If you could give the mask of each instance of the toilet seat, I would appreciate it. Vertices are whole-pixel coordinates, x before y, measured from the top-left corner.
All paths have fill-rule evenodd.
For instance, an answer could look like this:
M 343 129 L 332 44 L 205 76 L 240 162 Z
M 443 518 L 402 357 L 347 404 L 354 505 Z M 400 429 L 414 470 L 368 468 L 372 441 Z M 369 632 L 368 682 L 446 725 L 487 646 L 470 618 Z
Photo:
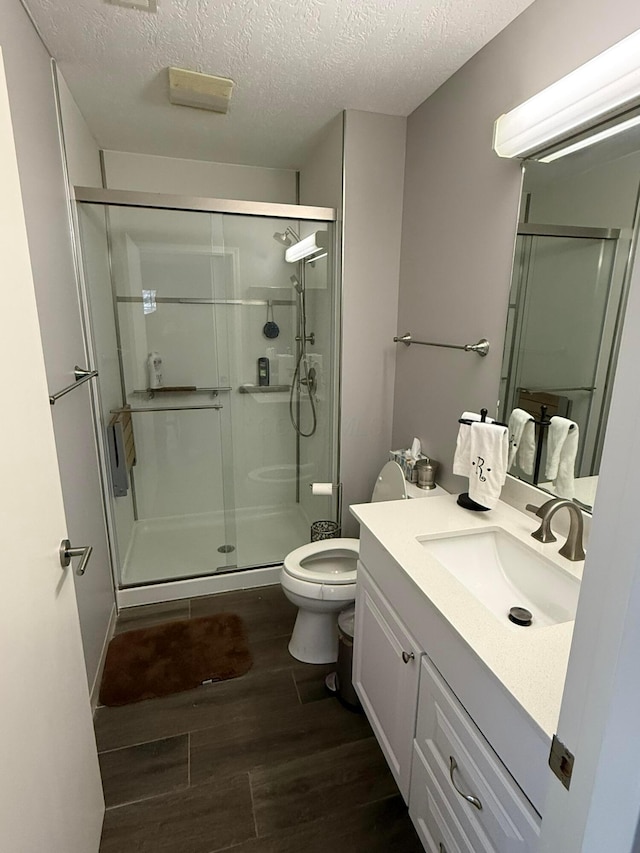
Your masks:
M 290 577 L 306 583 L 310 586 L 326 584 L 331 587 L 355 584 L 357 572 L 356 565 L 359 554 L 359 540 L 350 538 L 339 538 L 314 542 L 300 547 L 289 553 L 284 560 L 284 572 Z
M 348 603 L 355 600 L 356 582 L 339 584 L 334 585 L 330 583 L 306 581 L 290 575 L 283 567 L 280 577 L 281 586 L 287 591 L 310 601 L 332 601 Z

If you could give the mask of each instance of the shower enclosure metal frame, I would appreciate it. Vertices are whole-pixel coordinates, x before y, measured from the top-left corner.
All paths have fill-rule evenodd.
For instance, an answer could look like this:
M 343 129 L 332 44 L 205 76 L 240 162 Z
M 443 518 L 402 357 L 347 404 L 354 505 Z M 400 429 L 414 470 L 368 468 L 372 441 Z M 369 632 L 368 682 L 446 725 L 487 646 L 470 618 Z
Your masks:
M 334 392 L 330 430 L 334 451 L 332 455 L 332 481 L 339 484 L 340 454 L 340 436 L 339 432 L 342 282 L 340 276 L 339 247 L 341 243 L 340 225 L 334 208 L 304 205 L 210 198 L 75 186 L 72 202 L 103 206 L 107 211 L 109 207 L 141 208 L 214 214 L 231 214 L 256 217 L 333 223 L 335 227 L 333 245 L 335 298 L 334 322 L 336 322 L 332 376 Z M 220 580 L 231 577 L 227 574 L 208 575 L 201 578 L 161 582 L 155 586 L 165 588 L 165 595 L 140 598 L 135 593 L 140 590 L 121 588 L 117 571 L 119 563 L 116 545 L 115 526 L 109 481 L 105 473 L 108 463 L 108 452 L 103 431 L 97 428 L 96 435 L 101 466 L 101 477 L 107 527 L 115 582 L 120 604 L 140 604 L 144 600 L 163 600 L 181 597 L 185 594 L 166 595 L 166 587 L 209 581 L 208 588 L 197 593 L 202 594 L 235 587 Z M 95 351 L 86 280 L 81 263 L 79 271 L 79 287 L 87 349 L 91 362 Z M 266 568 L 246 568 L 238 574 L 243 587 L 273 582 L 276 578 L 269 575 L 278 570 Z M 96 425 L 100 418 L 100 392 L 97 388 L 92 401 Z M 300 443 L 300 436 L 296 436 L 296 442 Z M 74 214 L 74 226 L 78 222 Z M 150 589 L 154 585 L 139 588 Z
M 524 220 L 518 224 L 509 308 L 514 310 L 513 324 L 505 339 L 505 356 L 508 352 L 508 362 L 503 363 L 503 387 L 501 396 L 500 417 L 504 420 L 508 419 L 508 413 L 517 406 L 516 393 L 518 389 L 520 376 L 520 363 L 522 359 L 521 340 L 525 327 L 525 314 L 529 281 L 536 238 L 555 238 L 576 240 L 601 241 L 598 276 L 603 274 L 605 244 L 612 243 L 614 248 L 609 261 L 608 287 L 610 287 L 618 264 L 620 229 L 614 228 L 533 223 Z M 579 466 L 583 466 L 583 456 L 592 459 L 592 465 L 598 465 L 604 432 L 602 424 L 606 421 L 610 395 L 608 383 L 602 381 L 602 375 L 608 375 L 615 363 L 620 331 L 620 316 L 626 302 L 628 287 L 628 276 L 625 268 L 619 293 L 614 299 L 614 306 L 608 305 L 603 316 L 603 326 L 600 332 L 599 354 L 594 368 L 600 376 L 600 381 L 588 386 L 562 387 L 549 385 L 548 392 L 583 392 L 589 394 L 587 414 L 585 420 L 588 425 L 595 406 L 599 411 L 596 426 L 584 431 L 589 437 L 589 446 L 583 444 L 578 458 Z M 608 333 L 610 351 L 607 357 L 603 358 L 603 338 L 605 334 L 605 317 L 610 311 L 615 319 Z M 518 254 L 518 238 L 525 239 Z M 511 302 L 515 283 L 517 296 Z M 609 292 L 607 300 L 612 299 Z

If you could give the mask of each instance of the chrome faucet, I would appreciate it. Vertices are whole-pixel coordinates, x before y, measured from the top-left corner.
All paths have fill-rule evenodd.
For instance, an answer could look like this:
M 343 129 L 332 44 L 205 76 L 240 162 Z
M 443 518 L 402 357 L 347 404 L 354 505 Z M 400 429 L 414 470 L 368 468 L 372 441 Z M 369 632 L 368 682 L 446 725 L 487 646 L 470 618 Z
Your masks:
M 561 555 L 572 561 L 580 561 L 585 559 L 585 554 L 583 546 L 583 531 L 584 527 L 582 511 L 577 504 L 570 500 L 561 498 L 554 498 L 547 501 L 539 507 L 530 504 L 526 505 L 526 510 L 534 513 L 542 520 L 539 529 L 532 533 L 532 537 L 543 543 L 554 542 L 556 538 L 551 530 L 551 520 L 557 511 L 565 507 L 570 511 L 570 527 L 566 542 L 558 551 Z

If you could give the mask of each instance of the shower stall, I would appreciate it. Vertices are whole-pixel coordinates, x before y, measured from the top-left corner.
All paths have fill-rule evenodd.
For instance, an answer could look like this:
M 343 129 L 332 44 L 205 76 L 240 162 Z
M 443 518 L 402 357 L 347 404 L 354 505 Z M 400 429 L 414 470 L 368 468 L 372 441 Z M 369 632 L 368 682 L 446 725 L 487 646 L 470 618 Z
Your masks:
M 332 209 L 208 199 L 194 199 L 119 191 L 75 188 L 88 348 L 98 375 L 94 403 L 112 558 L 120 593 L 137 590 L 136 602 L 166 597 L 169 583 L 173 598 L 252 584 L 248 579 L 232 581 L 232 573 L 251 569 L 265 583 L 265 568 L 278 566 L 289 551 L 308 541 L 311 522 L 320 519 L 336 520 L 338 496 L 312 496 L 311 482 L 338 482 L 337 405 L 339 293 L 336 284 L 335 213 Z M 162 583 L 163 594 L 144 594 Z M 224 574 L 222 585 L 210 582 Z

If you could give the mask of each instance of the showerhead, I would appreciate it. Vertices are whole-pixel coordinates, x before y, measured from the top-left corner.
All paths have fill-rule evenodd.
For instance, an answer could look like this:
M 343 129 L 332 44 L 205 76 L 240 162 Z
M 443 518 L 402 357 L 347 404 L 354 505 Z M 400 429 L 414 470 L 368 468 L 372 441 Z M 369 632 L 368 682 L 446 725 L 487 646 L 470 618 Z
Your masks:
M 289 235 L 285 232 L 275 232 L 273 235 L 273 239 L 280 243 L 286 247 L 291 246 L 293 242 Z
M 293 286 L 298 293 L 298 294 L 302 294 L 303 290 L 303 287 L 299 279 L 294 275 L 290 276 L 290 280 Z
M 284 232 L 276 232 L 272 235 L 275 240 L 286 247 L 290 247 L 295 242 L 299 242 L 299 237 L 296 231 L 291 226 L 287 226 Z

